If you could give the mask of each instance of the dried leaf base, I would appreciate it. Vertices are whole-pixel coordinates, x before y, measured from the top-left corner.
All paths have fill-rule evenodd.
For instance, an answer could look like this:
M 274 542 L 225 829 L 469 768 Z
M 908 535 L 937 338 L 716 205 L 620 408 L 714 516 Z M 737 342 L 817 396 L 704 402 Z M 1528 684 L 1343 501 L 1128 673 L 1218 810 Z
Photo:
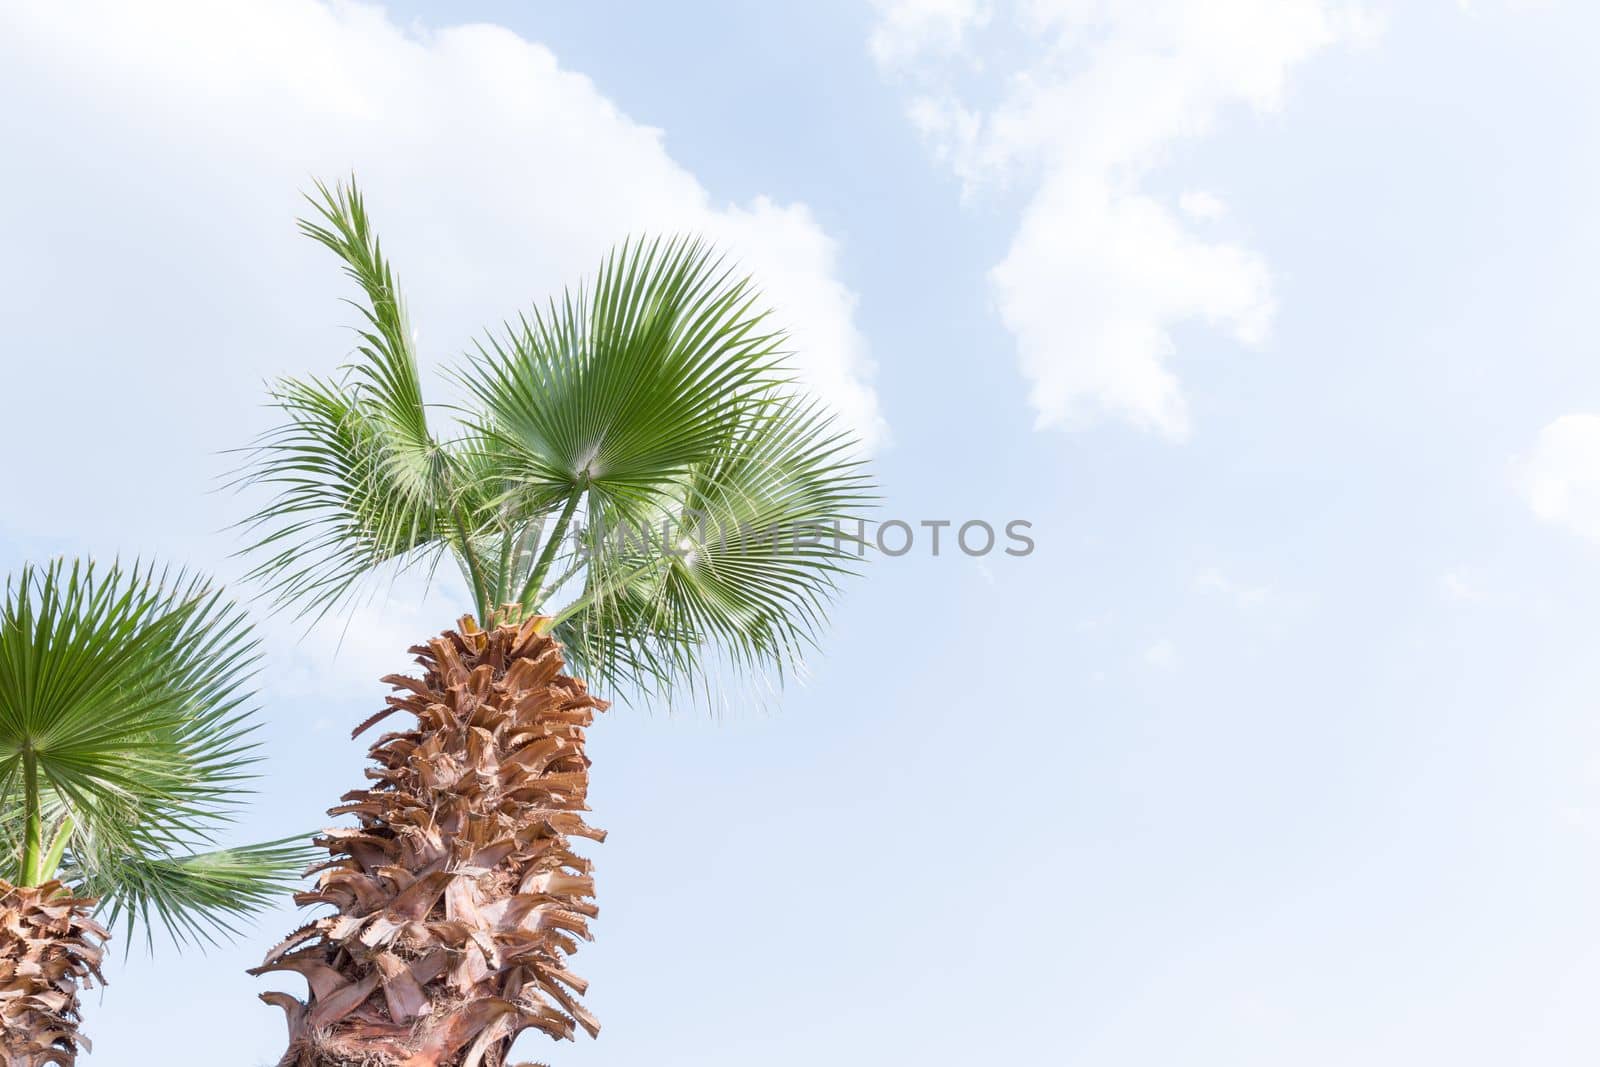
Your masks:
M 0 1067 L 73 1067 L 80 1047 L 87 1050 L 91 1043 L 79 1034 L 79 990 L 105 984 L 99 969 L 108 932 L 90 918 L 96 900 L 74 897 L 56 881 L 33 887 L 17 887 L 0 879 Z
M 371 747 L 370 788 L 351 792 L 329 814 L 356 816 L 358 828 L 329 830 L 317 842 L 329 851 L 315 891 L 296 897 L 301 905 L 330 904 L 339 910 L 292 933 L 253 973 L 288 970 L 304 976 L 310 989 L 305 1002 L 277 992 L 262 995 L 288 1015 L 289 1047 L 279 1067 L 504 1067 L 517 1034 L 533 1027 L 556 1039 L 571 1038 L 579 1026 L 594 1036 L 599 1025 L 578 1001 L 587 984 L 565 968 L 596 913 L 590 863 L 570 850 L 573 835 L 602 841 L 605 835 L 584 823 L 589 764 L 584 730 L 607 705 L 589 694 L 583 682 L 564 675 L 560 645 L 537 630 L 538 620 L 512 617 L 482 630 L 468 617 L 456 629 L 411 650 L 423 670 L 421 679 L 391 675 L 388 708 L 355 730 L 356 734 L 396 711 L 416 717 L 415 728 L 383 736 Z

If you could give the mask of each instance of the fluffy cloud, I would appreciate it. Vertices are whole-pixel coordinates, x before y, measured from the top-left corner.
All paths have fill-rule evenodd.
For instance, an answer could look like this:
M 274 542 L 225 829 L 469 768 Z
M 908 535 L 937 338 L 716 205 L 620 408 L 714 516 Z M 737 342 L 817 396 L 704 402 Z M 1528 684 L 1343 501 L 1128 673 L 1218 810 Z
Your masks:
M 1185 194 L 1181 214 L 1148 190 L 1147 181 L 1179 142 L 1207 135 L 1231 106 L 1276 110 L 1290 71 L 1321 48 L 1374 32 L 1372 20 L 1323 0 L 1159 0 L 1131 5 L 1101 0 L 1032 0 L 988 21 L 969 6 L 908 1 L 883 5 L 872 48 L 888 73 L 914 87 L 909 114 L 937 157 L 960 177 L 969 196 L 991 187 L 1027 183 L 1028 200 L 1009 250 L 990 275 L 999 312 L 1015 338 L 1040 426 L 1074 426 L 1108 416 L 1179 439 L 1189 431 L 1190 419 L 1181 385 L 1169 366 L 1176 324 L 1204 321 L 1248 346 L 1264 340 L 1274 313 L 1269 271 L 1259 255 L 1247 248 L 1192 231 L 1182 216 L 1208 222 L 1221 216 L 1222 201 L 1209 194 Z M 972 106 L 971 66 L 952 56 L 952 46 L 987 21 L 998 40 L 996 56 L 1023 56 L 1008 67 L 977 62 L 1003 78 L 993 106 Z
M 1439 580 L 1439 590 L 1442 596 L 1448 600 L 1460 603 L 1470 603 L 1483 599 L 1483 593 L 1474 582 L 1455 570 L 1442 574 Z
M 1600 414 L 1575 413 L 1561 416 L 1542 428 L 1531 452 L 1524 460 L 1521 469 L 1521 488 L 1536 517 L 1595 541 L 1600 541 Z
M 1200 190 L 1187 190 L 1179 196 L 1179 206 L 1185 215 L 1200 221 L 1214 221 L 1226 216 L 1226 206 L 1216 195 Z
M 1176 647 L 1170 639 L 1160 638 L 1147 645 L 1143 650 L 1140 657 L 1145 666 L 1155 671 L 1169 671 L 1175 669 L 1178 664 L 1178 655 Z
M 987 21 L 989 14 L 987 5 L 973 0 L 873 0 L 880 18 L 869 42 L 873 56 L 883 66 L 892 68 L 931 52 L 949 54 L 959 50 L 971 30 Z
M 493 24 L 433 30 L 397 24 L 378 6 L 316 0 L 178 0 L 58 4 L 44 1 L 0 7 L 0 119 L 9 165 L 0 172 L 0 286 L 24 312 L 0 324 L 13 394 L 54 399 L 14 408 L 4 423 L 8 455 L 50 442 L 50 464 L 19 464 L 10 489 L 38 506 L 6 518 L 14 534 L 48 536 L 119 512 L 147 540 L 213 520 L 213 508 L 192 503 L 220 467 L 215 451 L 243 443 L 260 424 L 260 379 L 277 373 L 331 370 L 348 349 L 350 313 L 334 301 L 348 292 L 330 258 L 293 232 L 309 180 L 357 174 L 407 292 L 425 360 L 440 364 L 466 350 L 475 334 L 590 273 L 607 247 L 629 233 L 697 230 L 713 236 L 760 279 L 781 323 L 791 328 L 804 379 L 875 445 L 884 435 L 865 343 L 854 321 L 854 296 L 839 279 L 837 246 L 805 206 L 756 197 L 735 205 L 716 199 L 665 150 L 662 134 L 623 115 L 587 77 L 563 67 L 548 49 Z M 64 467 L 96 482 L 94 493 L 76 493 Z
M 1242 607 L 1254 607 L 1264 604 L 1272 597 L 1271 586 L 1247 584 L 1236 580 L 1212 567 L 1197 575 L 1194 582 L 1195 588 L 1203 592 L 1223 597 Z
M 1532 11 L 1545 11 L 1557 6 L 1559 0 L 1488 0 L 1487 4 L 1479 0 L 1457 0 L 1458 8 L 1470 15 L 1480 15 L 1496 9 L 1501 9 L 1516 13 Z

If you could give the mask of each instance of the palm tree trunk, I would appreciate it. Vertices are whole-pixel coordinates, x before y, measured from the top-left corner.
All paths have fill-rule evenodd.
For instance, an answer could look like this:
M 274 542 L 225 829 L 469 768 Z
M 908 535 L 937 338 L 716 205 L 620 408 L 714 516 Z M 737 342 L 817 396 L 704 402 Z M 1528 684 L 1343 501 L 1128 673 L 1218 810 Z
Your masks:
M 569 836 L 605 838 L 583 821 L 589 779 L 584 730 L 607 705 L 565 674 L 560 645 L 539 630 L 540 619 L 494 618 L 486 631 L 467 616 L 456 629 L 412 649 L 423 671 L 421 679 L 392 675 L 383 679 L 396 689 L 385 710 L 357 728 L 356 735 L 397 710 L 417 717 L 414 728 L 381 737 L 370 749 L 372 787 L 353 791 L 329 814 L 357 816 L 358 828 L 328 830 L 317 842 L 329 852 L 315 892 L 298 895 L 298 904 L 333 904 L 337 911 L 294 932 L 253 973 L 290 970 L 304 976 L 310 989 L 305 1001 L 277 992 L 262 997 L 286 1011 L 290 1040 L 279 1067 L 504 1067 L 517 1034 L 532 1027 L 560 1040 L 581 1027 L 594 1036 L 599 1025 L 578 1001 L 587 983 L 566 970 L 566 959 L 589 934 L 588 920 L 596 915 L 589 862 L 570 851 Z
M 56 880 L 33 886 L 17 886 L 0 879 L 0 1067 L 73 1067 L 80 1046 L 87 1049 L 91 1043 L 79 1034 L 79 988 L 93 988 L 95 981 L 105 984 L 99 968 L 108 932 L 89 918 L 97 901 L 73 896 Z

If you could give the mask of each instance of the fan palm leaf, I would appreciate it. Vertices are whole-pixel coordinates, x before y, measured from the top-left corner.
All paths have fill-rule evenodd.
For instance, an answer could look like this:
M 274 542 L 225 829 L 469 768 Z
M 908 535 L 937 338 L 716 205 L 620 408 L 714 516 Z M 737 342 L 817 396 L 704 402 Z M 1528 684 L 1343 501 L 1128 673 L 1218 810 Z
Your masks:
M 254 773 L 250 679 L 256 662 L 256 642 L 241 611 L 200 576 L 143 566 L 98 568 L 92 563 L 57 560 L 42 567 L 27 566 L 7 583 L 0 611 L 0 844 L 9 865 L 0 884 L 8 923 L 0 924 L 0 961 L 28 951 L 55 959 L 55 970 L 11 969 L 0 1042 L 15 1064 L 70 1063 L 77 1052 L 77 984 L 97 978 L 99 944 L 105 931 L 87 917 L 97 909 L 126 931 L 163 929 L 177 941 L 213 941 L 292 884 L 307 851 L 287 841 L 234 849 L 218 847 L 218 836 L 233 819 Z

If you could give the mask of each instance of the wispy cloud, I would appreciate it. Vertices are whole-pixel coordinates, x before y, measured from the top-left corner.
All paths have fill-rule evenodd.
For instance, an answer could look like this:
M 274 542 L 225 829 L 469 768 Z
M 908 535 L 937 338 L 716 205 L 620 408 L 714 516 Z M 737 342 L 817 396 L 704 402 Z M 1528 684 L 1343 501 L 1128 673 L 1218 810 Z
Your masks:
M 1153 670 L 1166 672 L 1174 669 L 1178 663 L 1178 655 L 1176 646 L 1170 639 L 1160 638 L 1147 645 L 1141 653 L 1141 660 L 1145 666 Z
M 1476 583 L 1457 571 L 1448 571 L 1439 578 L 1439 589 L 1441 596 L 1448 600 L 1459 603 L 1471 603 L 1483 599 L 1483 593 Z
M 1000 315 L 1015 337 L 1038 425 L 1071 427 L 1110 417 L 1177 439 L 1189 433 L 1191 418 L 1182 386 L 1170 367 L 1175 326 L 1190 321 L 1206 322 L 1246 346 L 1263 343 L 1275 312 L 1269 267 L 1260 255 L 1241 243 L 1194 232 L 1185 221 L 1217 222 L 1224 213 L 1215 193 L 1188 193 L 1174 206 L 1149 190 L 1149 178 L 1166 163 L 1175 145 L 1210 134 L 1234 106 L 1269 112 L 1280 108 L 1290 71 L 1333 43 L 1372 37 L 1377 21 L 1359 10 L 1324 0 L 1153 0 L 1136 4 L 1087 0 L 1035 0 L 992 11 L 971 3 L 901 0 L 882 4 L 871 46 L 886 74 L 912 88 L 908 112 L 938 158 L 961 179 L 969 195 L 997 186 L 1026 184 L 1028 199 L 1008 252 L 989 274 Z M 992 55 L 971 39 L 985 28 L 995 44 Z M 990 75 L 978 89 L 969 85 L 975 66 Z M 997 103 L 973 103 L 987 91 Z
M 928 54 L 950 55 L 957 52 L 966 41 L 972 30 L 986 23 L 991 15 L 989 5 L 981 0 L 874 0 L 880 18 L 870 38 L 870 49 L 878 63 L 888 68 L 894 68 Z
M 1594 541 L 1600 541 L 1600 414 L 1573 413 L 1559 417 L 1542 428 L 1531 451 L 1519 464 L 1520 489 L 1537 518 Z
M 1218 220 L 1226 216 L 1226 205 L 1214 194 L 1201 190 L 1188 190 L 1179 195 L 1179 209 L 1191 219 L 1208 222 Z
M 1211 567 L 1197 575 L 1194 582 L 1195 588 L 1203 592 L 1223 597 L 1242 607 L 1253 607 L 1266 603 L 1272 595 L 1271 586 L 1245 583 L 1235 580 L 1217 569 Z

